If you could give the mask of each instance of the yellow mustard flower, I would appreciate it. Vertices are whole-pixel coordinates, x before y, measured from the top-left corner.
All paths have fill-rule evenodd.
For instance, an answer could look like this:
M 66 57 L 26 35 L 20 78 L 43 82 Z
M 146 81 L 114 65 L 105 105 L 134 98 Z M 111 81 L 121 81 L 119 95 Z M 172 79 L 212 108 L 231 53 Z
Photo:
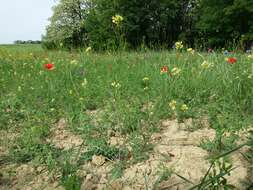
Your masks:
M 183 48 L 184 46 L 183 47 L 183 42 L 181 41 L 177 42 L 175 44 L 176 49 L 179 50 Z
M 184 113 L 185 112 L 189 109 L 187 105 L 185 104 L 184 103 L 181 107 L 181 109 Z
M 247 57 L 253 59 L 253 54 L 251 54 Z
M 150 80 L 149 79 L 148 77 L 144 77 L 142 80 L 144 81 L 142 82 L 146 82 Z
M 91 47 L 87 47 L 85 51 L 87 53 L 91 51 L 93 49 Z
M 175 76 L 175 75 L 179 75 L 181 73 L 181 69 L 180 69 L 176 67 L 175 67 L 171 70 L 171 74 Z
M 116 14 L 115 16 L 112 16 L 112 22 L 116 25 L 118 26 L 121 25 L 122 21 L 123 23 L 124 18 L 120 15 Z
M 187 51 L 188 52 L 192 54 L 196 53 L 194 52 L 196 51 L 192 48 L 188 48 Z
M 121 87 L 120 83 L 119 83 L 115 81 L 111 83 L 111 86 L 115 88 L 120 88 Z
M 71 61 L 70 64 L 73 65 L 77 65 L 78 64 L 77 59 L 76 61 L 75 59 Z
M 178 103 L 174 100 L 173 99 L 170 103 L 169 101 L 169 107 L 173 110 L 177 109 L 176 108 L 176 104 Z
M 207 61 L 204 61 L 201 65 L 202 68 L 207 69 L 214 66 L 214 64 Z
M 83 82 L 81 84 L 82 87 L 85 87 L 87 84 L 88 83 L 86 77 Z

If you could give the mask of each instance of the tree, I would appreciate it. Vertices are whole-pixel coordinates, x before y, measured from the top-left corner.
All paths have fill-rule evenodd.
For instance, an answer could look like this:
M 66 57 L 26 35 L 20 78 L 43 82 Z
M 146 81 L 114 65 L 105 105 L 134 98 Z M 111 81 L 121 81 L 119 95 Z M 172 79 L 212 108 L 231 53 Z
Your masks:
M 87 15 L 86 10 L 87 5 L 88 7 L 88 2 L 85 0 L 60 0 L 58 4 L 53 9 L 53 15 L 50 19 L 50 24 L 47 28 L 47 32 L 43 39 L 44 45 L 53 47 L 61 45 L 67 47 L 75 47 L 82 46 L 86 41 L 86 31 L 84 27 L 84 21 Z
M 99 47 L 105 48 L 109 46 L 118 46 L 118 43 L 113 26 L 110 19 L 116 14 L 123 16 L 124 20 L 122 28 L 126 42 L 134 49 L 144 43 L 149 46 L 159 46 L 162 44 L 166 44 L 166 46 L 171 46 L 173 42 L 177 39 L 183 29 L 185 9 L 187 8 L 189 0 L 145 0 L 139 1 L 135 0 L 131 1 L 127 0 L 116 0 L 112 1 L 104 0 L 93 0 L 93 6 L 89 13 L 86 22 L 86 28 L 88 32 L 88 35 L 91 45 L 97 49 Z
M 199 3 L 198 15 L 198 19 L 196 23 L 196 27 L 199 31 L 200 37 L 205 38 L 208 45 L 215 47 L 220 47 L 224 46 L 228 43 L 234 42 L 238 42 L 243 34 L 248 36 L 252 35 L 253 29 L 253 20 L 251 19 L 253 16 L 253 1 L 251 0 L 200 0 Z

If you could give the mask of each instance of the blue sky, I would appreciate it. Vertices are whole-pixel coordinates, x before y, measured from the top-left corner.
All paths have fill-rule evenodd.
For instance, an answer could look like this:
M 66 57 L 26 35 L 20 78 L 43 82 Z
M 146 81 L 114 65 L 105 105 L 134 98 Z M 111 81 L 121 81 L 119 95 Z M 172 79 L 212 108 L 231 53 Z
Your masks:
M 11 43 L 16 40 L 41 40 L 41 35 L 45 33 L 45 28 L 49 23 L 48 19 L 52 14 L 52 9 L 51 11 L 52 6 L 56 4 L 56 0 L 0 0 L 0 44 L 4 44 Z

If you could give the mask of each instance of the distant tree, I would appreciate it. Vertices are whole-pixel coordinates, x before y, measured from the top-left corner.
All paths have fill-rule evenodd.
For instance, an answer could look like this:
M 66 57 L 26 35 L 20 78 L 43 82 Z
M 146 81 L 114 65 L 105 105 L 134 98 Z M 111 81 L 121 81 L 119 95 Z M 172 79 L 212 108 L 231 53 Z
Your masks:
M 37 40 L 30 40 L 24 41 L 20 40 L 16 40 L 15 42 L 14 40 L 14 44 L 41 44 L 41 41 Z
M 122 41 L 130 48 L 136 48 L 143 44 L 150 47 L 171 47 L 177 40 L 181 40 L 189 46 L 205 47 L 220 47 L 237 45 L 238 44 L 250 44 L 253 39 L 253 6 L 253 0 L 154 0 L 115 0 L 111 1 L 107 0 L 59 0 L 58 4 L 53 9 L 54 13 L 50 20 L 50 24 L 47 28 L 47 32 L 43 39 L 43 45 L 48 48 L 55 48 L 60 46 L 70 48 L 75 47 L 90 46 L 94 49 L 99 50 L 120 48 Z M 112 17 L 120 14 L 123 18 L 122 26 L 118 27 L 112 22 Z
M 226 43 L 238 43 L 243 35 L 253 39 L 253 20 L 250 18 L 253 18 L 253 1 L 251 0 L 199 0 L 199 7 L 197 15 L 198 17 L 196 24 L 196 28 L 200 31 L 200 37 L 204 38 L 209 46 L 216 47 L 221 47 L 226 45 Z
M 50 19 L 50 24 L 47 28 L 46 36 L 43 36 L 43 44 L 48 47 L 52 46 L 53 47 L 61 45 L 67 46 L 71 46 L 76 47 L 84 45 L 86 41 L 86 37 L 85 35 L 86 31 L 84 27 L 84 22 L 86 15 L 86 8 L 89 3 L 87 0 L 60 0 L 57 5 L 53 9 L 53 15 Z

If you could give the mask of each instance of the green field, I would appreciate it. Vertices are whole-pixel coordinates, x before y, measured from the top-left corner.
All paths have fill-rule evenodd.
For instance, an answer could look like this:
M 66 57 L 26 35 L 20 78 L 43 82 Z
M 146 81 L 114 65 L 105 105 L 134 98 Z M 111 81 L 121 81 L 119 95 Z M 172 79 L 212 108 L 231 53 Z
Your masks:
M 15 46 L 0 46 L 0 168 L 0 189 L 47 189 L 65 189 L 70 190 L 89 189 L 165 189 L 174 186 L 183 189 L 188 189 L 197 185 L 194 189 L 207 189 L 232 188 L 232 184 L 239 189 L 246 189 L 252 187 L 252 160 L 253 82 L 253 59 L 246 54 L 236 53 L 226 56 L 221 52 L 209 53 L 165 51 L 113 52 L 97 53 L 81 51 L 45 51 L 38 45 L 25 45 Z M 201 166 L 204 171 L 195 171 L 200 174 L 192 178 L 190 166 L 198 169 L 197 163 L 190 159 L 200 159 L 200 161 L 207 164 Z M 237 57 L 237 62 L 231 65 L 226 61 L 227 57 Z M 135 171 L 136 178 L 132 179 L 127 177 L 129 173 Z M 152 158 L 160 161 L 153 168 L 147 164 L 154 164 Z M 44 67 L 51 62 L 54 67 L 51 71 Z M 203 154 L 196 157 L 194 151 L 199 151 Z M 167 72 L 161 72 L 161 68 L 169 67 Z M 176 162 L 179 157 L 186 162 Z M 182 149 L 181 154 L 177 155 L 177 149 Z M 210 165 L 213 166 L 204 179 Z M 184 157 L 184 153 L 189 157 L 188 162 Z M 199 134 L 195 139 L 190 137 Z M 227 175 L 231 169 L 231 177 Z M 241 145 L 242 149 L 236 149 Z

